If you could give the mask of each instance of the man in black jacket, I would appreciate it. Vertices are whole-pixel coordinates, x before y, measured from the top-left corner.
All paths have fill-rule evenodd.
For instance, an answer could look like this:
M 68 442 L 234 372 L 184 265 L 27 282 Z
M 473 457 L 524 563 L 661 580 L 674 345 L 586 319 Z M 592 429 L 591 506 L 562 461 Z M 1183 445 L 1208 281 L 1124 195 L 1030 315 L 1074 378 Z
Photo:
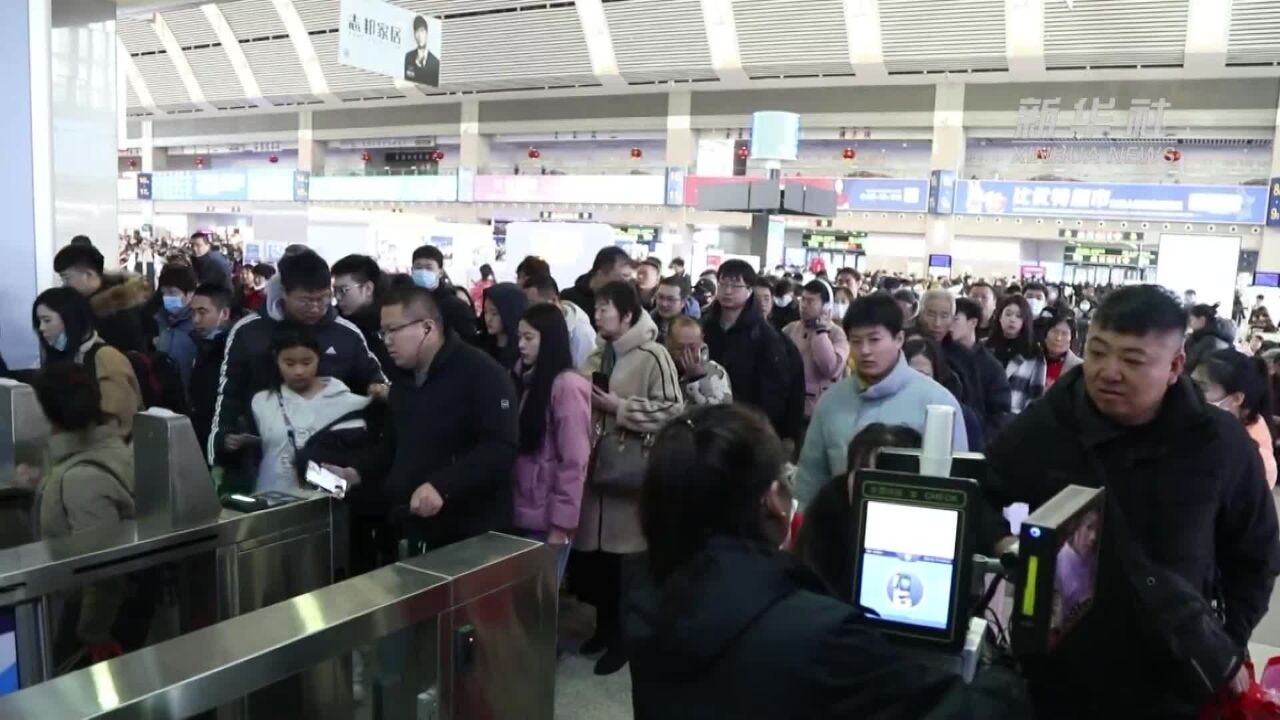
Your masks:
M 1175 298 L 1155 285 L 1121 287 L 1108 296 L 1092 320 L 1083 366 L 1065 373 L 1041 399 L 1011 421 L 986 450 L 992 476 L 983 489 L 991 505 L 984 534 L 987 542 L 1002 548 L 1009 540 L 994 541 L 1009 532 L 995 510 L 1019 501 L 1040 507 L 1069 484 L 1108 489 L 1108 513 L 1120 512 L 1133 540 L 1152 563 L 1179 576 L 1208 599 L 1221 592 L 1227 632 L 1243 653 L 1254 627 L 1267 611 L 1275 578 L 1280 571 L 1280 543 L 1274 501 L 1264 479 L 1258 450 L 1236 418 L 1208 404 L 1188 379 L 1181 376 L 1186 313 Z M 1131 585 L 1144 579 L 1125 577 L 1118 553 L 1123 551 L 1103 524 L 1096 593 L 1092 606 L 1047 659 L 1025 666 L 1040 717 L 1196 718 L 1198 709 L 1183 695 L 1166 639 L 1149 630 L 1150 611 L 1139 606 Z M 1227 684 L 1239 693 L 1244 675 Z
M 213 247 L 208 235 L 203 232 L 198 232 L 192 235 L 190 242 L 192 254 L 192 266 L 196 273 L 201 284 L 220 284 L 230 289 L 232 285 L 231 275 L 232 263 L 218 250 Z
M 721 265 L 717 277 L 717 300 L 703 320 L 705 342 L 711 359 L 724 367 L 730 379 L 734 400 L 756 406 L 764 412 L 781 439 L 797 441 L 794 419 L 788 412 L 788 402 L 793 391 L 793 372 L 803 373 L 802 368 L 792 368 L 784 338 L 769 325 L 752 293 L 757 276 L 750 264 L 740 260 L 729 260 Z
M 269 387 L 278 373 L 270 349 L 273 334 L 279 326 L 306 325 L 314 333 L 321 347 L 318 375 L 340 379 L 354 392 L 376 394 L 387 382 L 378 362 L 356 326 L 339 316 L 332 306 L 331 276 L 328 264 L 312 250 L 281 258 L 279 272 L 284 293 L 282 317 L 278 319 L 269 313 L 249 315 L 233 326 L 229 334 L 211 432 L 207 448 L 210 465 L 217 464 L 239 450 L 245 440 L 244 429 L 248 427 L 251 400 L 254 394 Z
M 960 377 L 964 387 L 961 401 L 975 411 L 983 422 L 984 437 L 993 437 L 1009 418 L 1011 411 L 1011 391 L 1004 367 L 977 338 L 977 327 L 982 311 L 980 304 L 968 298 L 961 297 L 955 300 L 955 310 L 950 329 L 941 342 L 948 365 Z
M 153 293 L 141 276 L 125 273 L 105 274 L 103 255 L 91 245 L 73 245 L 62 248 L 54 257 L 54 268 L 65 286 L 72 287 L 89 300 L 94 314 L 94 327 L 104 342 L 123 352 L 144 352 L 152 348 L 149 339 L 155 337 L 154 323 L 146 307 Z
M 508 373 L 482 351 L 463 342 L 444 328 L 443 320 L 431 294 L 422 288 L 398 287 L 389 291 L 381 310 L 381 332 L 392 360 L 409 378 L 393 384 L 388 399 L 391 421 L 381 446 L 350 468 L 330 468 L 350 481 L 379 483 L 393 510 L 406 506 L 411 518 L 405 532 L 415 553 L 440 547 L 489 531 L 509 528 L 512 516 L 512 476 L 517 453 L 518 401 Z
M 231 291 L 219 284 L 211 284 L 197 286 L 189 305 L 194 327 L 192 336 L 196 344 L 196 354 L 187 390 L 191 409 L 190 419 L 201 447 L 206 447 L 212 425 L 221 368 L 225 354 L 232 302 Z
M 441 313 L 447 330 L 453 332 L 470 344 L 479 342 L 477 315 L 471 304 L 463 301 L 455 295 L 453 287 L 444 269 L 444 255 L 438 247 L 424 245 L 415 249 L 412 255 L 412 276 L 414 284 L 430 291 Z
M 607 246 L 597 252 L 591 270 L 577 279 L 572 287 L 562 291 L 560 295 L 562 300 L 569 301 L 587 313 L 594 329 L 595 291 L 610 282 L 619 281 L 630 282 L 634 279 L 635 267 L 633 260 L 621 247 Z
M 376 261 L 371 256 L 353 254 L 343 257 L 334 264 L 331 270 L 333 278 L 333 291 L 339 313 L 358 328 L 386 374 L 392 365 L 387 355 L 385 346 L 378 335 L 380 316 L 380 297 L 385 291 L 386 280 Z

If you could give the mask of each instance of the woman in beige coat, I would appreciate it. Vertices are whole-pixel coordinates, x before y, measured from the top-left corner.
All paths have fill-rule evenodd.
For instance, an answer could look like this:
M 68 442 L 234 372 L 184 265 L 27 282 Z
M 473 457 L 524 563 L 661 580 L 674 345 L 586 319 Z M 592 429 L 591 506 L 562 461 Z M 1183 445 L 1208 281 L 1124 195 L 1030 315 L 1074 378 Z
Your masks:
M 657 327 L 641 306 L 636 289 L 626 282 L 612 282 L 596 291 L 595 316 L 599 343 L 583 369 L 593 378 L 593 404 L 598 439 L 595 460 L 603 443 L 616 441 L 621 431 L 627 442 L 643 443 L 683 409 L 678 371 L 667 350 L 657 342 Z M 626 661 L 622 648 L 620 622 L 620 567 L 623 556 L 646 550 L 639 518 L 640 487 L 605 486 L 597 482 L 594 460 L 583 495 L 581 516 L 575 541 L 576 586 L 583 597 L 597 608 L 597 626 L 595 635 L 582 646 L 583 654 L 606 651 L 596 664 L 595 673 L 604 675 L 619 671 Z

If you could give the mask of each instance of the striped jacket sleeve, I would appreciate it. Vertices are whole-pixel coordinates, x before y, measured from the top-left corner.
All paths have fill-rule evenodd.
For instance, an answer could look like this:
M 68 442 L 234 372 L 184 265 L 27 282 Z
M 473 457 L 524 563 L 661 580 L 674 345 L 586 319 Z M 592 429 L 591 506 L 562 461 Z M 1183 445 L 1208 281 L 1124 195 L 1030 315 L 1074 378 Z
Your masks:
M 647 387 L 645 396 L 633 396 L 624 398 L 617 412 L 618 425 L 633 432 L 648 433 L 657 432 L 669 421 L 679 415 L 684 408 L 679 381 L 679 374 L 671 357 L 664 347 L 655 343 L 650 343 L 635 351 L 645 353 L 653 359 L 647 371 Z
M 249 412 L 248 406 L 250 398 L 244 396 L 252 359 L 239 332 L 245 327 L 259 320 L 259 315 L 251 314 L 236 323 L 229 332 L 226 349 L 219 377 L 217 393 L 207 448 L 209 466 L 221 463 L 227 454 L 222 447 L 225 436 L 234 427 L 241 415 Z

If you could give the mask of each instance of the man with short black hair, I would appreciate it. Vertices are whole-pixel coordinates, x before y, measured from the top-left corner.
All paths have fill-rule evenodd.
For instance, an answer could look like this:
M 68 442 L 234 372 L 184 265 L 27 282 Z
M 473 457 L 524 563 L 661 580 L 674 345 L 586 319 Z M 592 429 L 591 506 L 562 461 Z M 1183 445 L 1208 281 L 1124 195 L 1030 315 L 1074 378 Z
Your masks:
M 570 349 L 575 368 L 582 368 L 590 354 L 596 347 L 597 334 L 587 313 L 576 305 L 561 298 L 555 280 L 548 274 L 533 276 L 527 279 L 523 285 L 529 304 L 544 303 L 552 304 L 559 308 L 564 315 L 569 332 Z
M 716 302 L 706 314 L 703 321 L 705 342 L 711 359 L 724 367 L 729 376 L 735 401 L 754 405 L 766 414 L 780 438 L 795 441 L 799 428 L 793 425 L 800 419 L 788 417 L 788 395 L 792 386 L 792 373 L 784 338 L 770 326 L 752 294 L 757 278 L 755 270 L 745 261 L 733 259 L 725 262 L 719 267 Z M 796 367 L 794 373 L 801 373 L 803 369 Z
M 89 300 L 94 316 L 94 326 L 103 341 L 122 352 L 144 352 L 150 349 L 149 338 L 155 335 L 154 324 L 146 307 L 153 293 L 141 276 L 129 273 L 104 273 L 104 257 L 94 246 L 77 244 L 64 247 L 54 256 L 54 269 L 59 275 L 64 286 L 72 287 Z
M 192 255 L 192 267 L 198 277 L 200 284 L 214 283 L 221 284 L 230 289 L 232 285 L 232 264 L 221 252 L 213 247 L 209 237 L 206 233 L 198 231 L 191 236 L 190 244 Z
M 414 555 L 490 531 L 509 529 L 512 518 L 512 477 L 517 452 L 518 400 L 508 372 L 484 352 L 464 342 L 446 327 L 432 293 L 421 287 L 395 287 L 388 292 L 381 306 L 380 334 L 396 367 L 408 378 L 392 385 L 388 399 L 390 421 L 381 445 L 348 467 L 326 467 L 354 483 L 378 483 L 394 511 L 404 507 L 411 518 L 405 531 Z
M 991 284 L 983 280 L 979 280 L 969 284 L 968 297 L 978 303 L 982 313 L 977 326 L 977 333 L 979 337 L 986 337 L 989 332 L 997 303 L 997 296 L 996 291 Z
M 1187 313 L 1176 298 L 1156 285 L 1133 285 L 1109 292 L 1091 320 L 1083 366 L 1065 372 L 1043 397 L 1013 419 L 986 449 L 992 475 L 982 487 L 991 507 L 985 517 L 984 552 L 1006 547 L 1011 539 L 998 509 L 1020 501 L 1035 510 L 1070 485 L 1107 488 L 1107 506 L 1096 564 L 1096 594 L 1086 615 L 1049 655 L 1024 668 L 1039 717 L 1124 717 L 1197 718 L 1204 699 L 1188 695 L 1193 686 L 1179 675 L 1181 643 L 1196 644 L 1203 630 L 1219 622 L 1242 659 L 1253 629 L 1268 610 L 1275 578 L 1280 571 L 1280 528 L 1257 448 L 1237 418 L 1209 404 L 1183 372 Z M 1227 667 L 1197 666 L 1197 671 L 1236 696 L 1248 686 L 1243 666 L 1230 680 Z M 1183 612 L 1176 628 L 1159 619 L 1171 602 Z M 1177 586 L 1204 596 L 1200 606 L 1176 598 Z M 1162 593 L 1165 609 L 1150 606 L 1151 593 Z M 1209 606 L 1217 597 L 1223 620 Z
M 1028 281 L 1023 289 L 1023 297 L 1027 302 L 1032 315 L 1028 322 L 1033 322 L 1039 318 L 1040 314 L 1048 305 L 1048 290 L 1044 284 L 1033 281 Z
M 93 247 L 93 243 L 89 237 L 85 235 L 75 235 L 70 241 L 70 245 L 80 246 Z
M 561 298 L 573 303 L 591 315 L 594 328 L 595 291 L 609 282 L 618 281 L 631 282 L 635 272 L 633 260 L 624 249 L 616 246 L 607 246 L 597 252 L 590 271 L 576 279 L 573 287 L 561 292 Z
M 654 294 L 657 289 L 661 276 L 662 265 L 660 259 L 651 255 L 636 265 L 635 276 L 635 285 L 643 308 L 650 313 L 654 308 Z
M 551 271 L 548 262 L 540 257 L 531 255 L 526 257 L 516 266 L 516 284 L 521 287 L 525 287 L 526 282 L 533 278 L 546 277 L 551 277 Z
M 810 502 L 821 487 L 833 477 L 846 475 L 847 448 L 854 436 L 867 425 L 876 422 L 905 425 L 923 433 L 927 406 L 933 404 L 954 408 L 953 445 L 954 450 L 968 450 L 967 437 L 961 408 L 954 395 L 931 378 L 911 368 L 901 350 L 904 340 L 902 312 L 889 293 L 877 292 L 855 299 L 843 321 L 856 367 L 856 374 L 830 386 L 818 401 L 805 437 L 797 468 L 794 497 L 803 505 Z
M 315 252 L 307 250 L 301 253 L 284 257 L 279 262 L 279 275 L 284 295 L 280 319 L 267 315 L 250 314 L 232 327 L 228 339 L 213 423 L 207 450 L 211 466 L 237 452 L 246 441 L 244 428 L 249 426 L 250 401 L 255 393 L 272 386 L 278 373 L 270 349 L 272 338 L 278 327 L 305 326 L 315 335 L 320 347 L 318 375 L 339 379 L 356 393 L 383 395 L 387 381 L 376 358 L 356 326 L 340 316 L 332 305 L 331 275 L 329 265 Z
M 686 269 L 685 262 L 682 258 L 676 257 L 678 258 L 673 258 L 669 264 L 669 271 L 672 276 L 683 277 L 686 275 Z
M 429 245 L 424 245 L 415 249 L 412 255 L 412 276 L 414 284 L 430 291 L 443 316 L 445 325 L 462 339 L 473 345 L 479 341 L 477 334 L 477 319 L 475 309 L 471 304 L 463 301 L 453 292 L 452 285 L 444 267 L 444 255 L 439 248 Z
M 188 385 L 192 424 L 201 447 L 206 447 L 212 425 L 222 363 L 224 359 L 227 340 L 227 330 L 231 323 L 232 296 L 230 290 L 218 284 L 204 284 L 196 288 L 189 302 L 193 328 L 190 335 L 195 345 L 195 354 Z
M 978 302 L 969 298 L 961 297 L 954 300 L 954 311 L 948 332 L 940 342 L 947 364 L 961 379 L 962 386 L 961 401 L 976 413 L 983 423 L 983 437 L 992 437 L 1004 424 L 1011 412 L 1011 389 L 1004 367 L 977 337 L 977 326 L 982 310 Z
M 357 327 L 364 337 L 366 343 L 377 358 L 385 374 L 392 365 L 386 353 L 386 349 L 378 335 L 380 316 L 380 297 L 384 293 L 386 283 L 381 270 L 373 258 L 366 255 L 351 254 L 340 259 L 332 266 L 333 291 L 339 313 Z
M 843 287 L 849 290 L 856 301 L 860 291 L 861 276 L 855 268 L 843 267 L 838 270 L 835 280 L 835 287 Z
M 807 420 L 811 417 L 818 401 L 828 388 L 843 377 L 849 355 L 849 345 L 844 329 L 831 317 L 832 307 L 832 289 L 825 283 L 815 280 L 804 285 L 799 306 L 799 319 L 788 324 L 782 331 L 796 346 L 803 361 L 806 393 L 804 415 Z
M 190 303 L 197 285 L 195 273 L 189 265 L 171 263 L 164 266 L 159 274 L 158 285 L 162 306 L 155 315 L 155 321 L 159 331 L 156 340 L 155 349 L 171 357 L 177 365 L 184 389 L 188 387 L 196 355 L 196 345 L 191 336 L 194 326 Z
M 655 308 L 650 312 L 658 330 L 657 342 L 662 344 L 665 340 L 670 323 L 677 317 L 686 314 L 688 298 L 691 290 L 686 278 L 672 275 L 661 279 L 655 293 Z

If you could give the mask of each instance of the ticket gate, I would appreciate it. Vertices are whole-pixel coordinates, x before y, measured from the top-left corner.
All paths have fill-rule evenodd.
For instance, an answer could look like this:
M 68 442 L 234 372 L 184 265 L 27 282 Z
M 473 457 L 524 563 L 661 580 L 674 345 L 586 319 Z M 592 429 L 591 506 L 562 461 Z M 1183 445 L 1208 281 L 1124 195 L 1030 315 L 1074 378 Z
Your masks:
M 42 462 L 50 432 L 50 428 L 39 405 L 32 387 L 7 378 L 0 378 L 0 549 L 33 542 L 31 514 L 34 497 L 33 491 L 16 483 L 15 470 L 20 465 L 39 466 Z
M 497 533 L 490 533 L 329 586 L 0 698 L 0 716 L 8 720 L 81 720 L 91 718 L 191 718 L 285 717 L 450 720 L 551 720 L 554 713 L 555 646 L 558 599 L 553 550 L 544 544 Z M 351 688 L 350 664 L 355 656 L 365 657 L 367 692 L 360 702 L 341 690 Z M 319 665 L 335 665 L 341 670 L 328 687 L 307 686 L 296 680 Z M 273 701 L 256 710 L 249 696 L 267 693 Z
M 111 630 L 126 650 L 142 647 L 323 587 L 346 575 L 346 506 L 322 494 L 299 491 L 297 501 L 247 514 L 221 508 L 187 417 L 153 409 L 135 416 L 134 434 L 136 517 L 112 527 L 0 549 L 0 693 L 45 682 L 85 663 L 84 650 L 75 639 L 77 604 L 89 589 L 112 587 L 113 597 L 124 597 Z M 22 397 L 24 387 L 7 387 L 8 398 Z

